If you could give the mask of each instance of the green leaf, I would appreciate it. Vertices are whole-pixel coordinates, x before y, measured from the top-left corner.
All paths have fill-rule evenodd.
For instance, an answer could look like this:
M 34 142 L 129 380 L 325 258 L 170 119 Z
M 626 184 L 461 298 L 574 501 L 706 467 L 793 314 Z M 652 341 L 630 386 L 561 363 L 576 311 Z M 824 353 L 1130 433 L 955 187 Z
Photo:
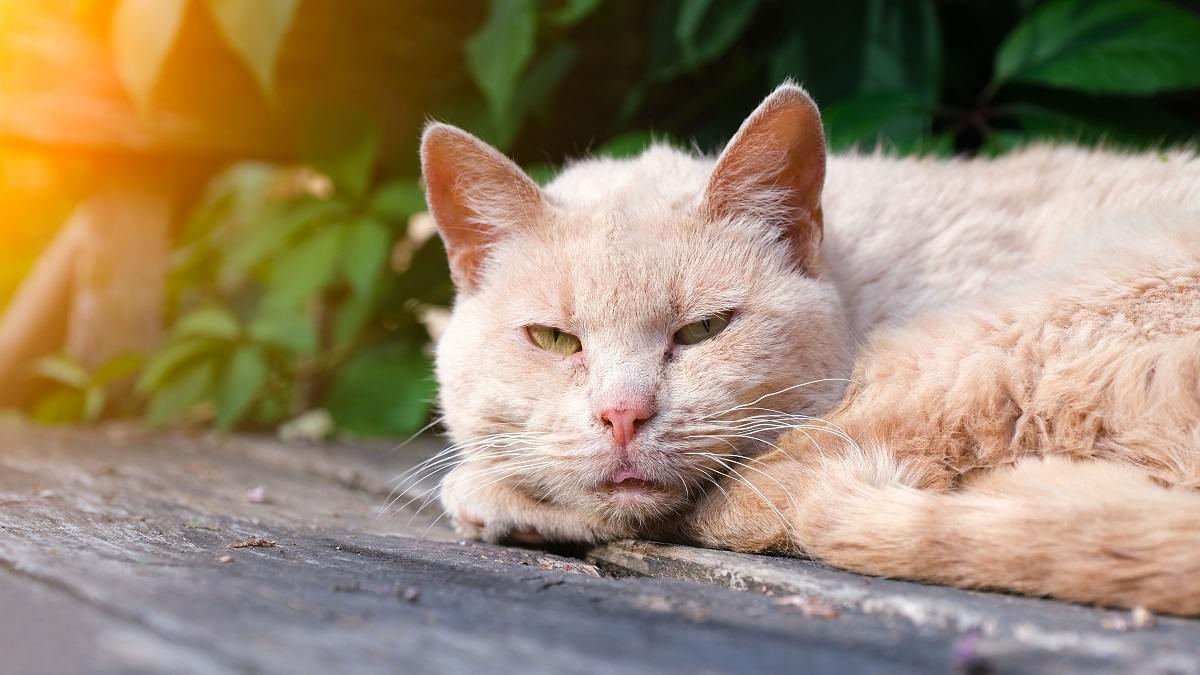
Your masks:
M 113 12 L 111 34 L 113 55 L 118 76 L 140 112 L 144 115 L 149 113 L 153 93 L 161 72 L 162 67 L 179 31 L 185 12 L 187 0 L 120 0 Z
M 299 0 L 207 0 L 208 7 L 218 28 L 227 44 L 249 69 L 268 99 L 274 100 L 273 75 L 276 60 L 295 13 Z
M 1200 18 L 1193 12 L 1156 0 L 1055 0 L 1039 7 L 1015 28 L 1000 47 L 995 64 L 995 82 L 1000 83 L 1018 81 L 1099 94 L 1141 95 L 1200 86 Z
M 267 304 L 274 306 L 294 306 L 304 303 L 328 285 L 333 279 L 339 255 L 342 251 L 345 231 L 343 227 L 327 226 L 285 252 L 273 262 L 268 281 L 268 291 Z
M 650 146 L 655 140 L 654 134 L 648 131 L 631 131 L 611 139 L 597 148 L 593 154 L 598 157 L 605 157 L 622 158 L 635 156 L 640 154 Z
M 387 227 L 376 220 L 369 218 L 362 218 L 348 225 L 344 249 L 341 258 L 344 273 L 352 288 L 360 295 L 369 293 L 377 281 L 391 253 L 391 236 Z
M 213 380 L 214 364 L 210 361 L 204 361 L 188 368 L 166 382 L 151 396 L 148 408 L 148 422 L 154 426 L 160 426 L 174 419 L 190 407 L 203 400 L 209 395 Z
M 180 369 L 190 364 L 202 356 L 217 349 L 222 344 L 206 339 L 191 338 L 178 341 L 174 341 L 158 352 L 152 355 L 134 388 L 141 393 L 149 393 L 160 388 L 164 382 Z
M 88 386 L 91 381 L 92 376 L 83 365 L 67 356 L 51 356 L 38 359 L 34 364 L 34 370 L 39 376 L 75 390 L 82 390 Z
M 365 194 L 379 153 L 380 135 L 378 124 L 369 116 L 358 110 L 346 108 L 323 108 L 310 113 L 303 119 L 300 135 L 300 149 L 305 161 L 330 178 L 339 194 L 352 200 L 357 199 Z
M 93 385 L 106 386 L 113 382 L 133 375 L 141 369 L 146 360 L 143 354 L 128 352 L 114 357 L 100 366 L 92 376 Z
M 75 423 L 81 419 L 84 405 L 84 396 L 82 392 L 75 390 L 61 390 L 48 395 L 37 402 L 30 416 L 39 423 L 54 425 Z
M 337 372 L 324 407 L 330 411 L 339 427 L 353 433 L 369 436 L 394 436 L 410 434 L 421 426 L 427 418 L 435 390 L 430 363 L 418 346 L 402 342 L 392 342 L 374 346 L 360 353 Z
M 88 388 L 83 392 L 82 401 L 83 401 L 80 413 L 80 421 L 87 424 L 95 423 L 103 413 L 107 400 L 106 392 L 104 386 L 93 386 Z
M 512 107 L 521 75 L 534 54 L 537 29 L 537 0 L 491 0 L 487 19 L 482 27 L 469 38 L 465 47 L 468 70 L 486 100 L 492 118 L 497 127 L 502 129 L 509 125 L 513 116 Z
M 213 305 L 208 305 L 196 309 L 181 317 L 171 329 L 172 336 L 181 337 L 196 337 L 232 341 L 237 339 L 242 332 L 237 319 L 228 309 Z
M 412 179 L 392 180 L 381 186 L 373 195 L 368 206 L 368 212 L 386 220 L 395 221 L 402 221 L 415 213 L 425 210 L 426 206 L 424 192 L 417 180 Z
M 261 388 L 268 374 L 268 366 L 261 348 L 255 345 L 242 345 L 234 353 L 226 365 L 216 392 L 216 427 L 222 431 L 228 431 L 245 415 L 258 392 Z
M 586 18 L 602 5 L 603 0 L 564 0 L 562 7 L 549 15 L 552 21 L 562 27 L 569 27 Z
M 931 109 L 918 93 L 903 91 L 884 93 L 864 95 L 841 101 L 826 107 L 823 113 L 823 121 L 830 147 L 838 151 L 856 147 L 890 146 L 903 152 L 911 152 L 928 135 Z
M 248 326 L 247 332 L 251 339 L 262 345 L 284 349 L 298 355 L 304 356 L 314 354 L 318 347 L 317 335 L 313 322 L 301 308 L 264 308 Z
M 340 303 L 335 309 L 332 331 L 332 342 L 335 349 L 343 349 L 352 345 L 359 337 L 374 315 L 378 302 L 377 292 L 361 295 L 352 295 Z
M 515 136 L 527 114 L 533 113 L 542 117 L 549 115 L 553 95 L 572 67 L 577 56 L 575 48 L 565 43 L 560 43 L 551 48 L 536 59 L 522 78 L 513 103 L 507 126 L 501 129 L 501 140 L 503 145 L 508 145 Z
M 925 102 L 931 110 L 941 96 L 942 39 L 934 0 L 910 0 L 903 2 L 884 0 L 858 0 L 830 4 L 796 3 L 790 6 L 788 35 L 771 55 L 769 73 L 771 87 L 788 77 L 799 80 L 823 107 L 844 100 L 868 94 L 891 94 L 905 92 Z
M 242 235 L 229 245 L 224 257 L 219 275 L 221 285 L 228 288 L 240 283 L 250 270 L 281 251 L 292 239 L 310 226 L 314 226 L 345 213 L 346 206 L 337 202 L 316 200 L 304 200 L 273 209 L 255 222 L 249 223 Z
M 682 0 L 675 26 L 675 36 L 686 68 L 694 68 L 718 57 L 726 51 L 742 33 L 753 17 L 759 4 L 758 0 Z

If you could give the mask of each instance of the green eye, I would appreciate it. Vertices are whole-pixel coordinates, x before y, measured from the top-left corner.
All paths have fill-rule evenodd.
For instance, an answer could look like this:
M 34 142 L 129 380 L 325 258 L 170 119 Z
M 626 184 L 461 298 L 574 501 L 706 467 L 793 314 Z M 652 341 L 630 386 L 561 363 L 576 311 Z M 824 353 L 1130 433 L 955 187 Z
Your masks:
M 533 343 L 544 350 L 567 356 L 580 352 L 582 348 L 580 340 L 576 336 L 552 327 L 537 325 L 530 325 L 526 329 L 529 336 Z
M 686 325 L 675 332 L 674 339 L 676 343 L 684 345 L 693 345 L 711 338 L 726 328 L 732 315 L 732 310 L 728 310 Z

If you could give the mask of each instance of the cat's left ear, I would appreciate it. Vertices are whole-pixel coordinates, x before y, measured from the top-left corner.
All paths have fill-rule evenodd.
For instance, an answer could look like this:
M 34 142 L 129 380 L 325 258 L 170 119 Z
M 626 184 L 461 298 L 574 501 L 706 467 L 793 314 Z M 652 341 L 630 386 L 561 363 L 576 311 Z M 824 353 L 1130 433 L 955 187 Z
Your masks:
M 514 162 L 478 138 L 456 127 L 432 122 L 424 130 L 420 152 L 427 202 L 446 248 L 453 280 L 460 290 L 472 293 L 477 287 L 488 250 L 506 231 L 540 215 L 545 207 L 541 189 Z
M 702 210 L 709 217 L 718 218 L 744 216 L 778 228 L 781 237 L 791 245 L 796 264 L 809 273 L 816 271 L 823 230 L 821 195 L 825 177 L 826 151 L 820 115 L 816 105 L 802 88 L 787 81 L 770 94 L 746 120 L 718 158 L 703 197 Z

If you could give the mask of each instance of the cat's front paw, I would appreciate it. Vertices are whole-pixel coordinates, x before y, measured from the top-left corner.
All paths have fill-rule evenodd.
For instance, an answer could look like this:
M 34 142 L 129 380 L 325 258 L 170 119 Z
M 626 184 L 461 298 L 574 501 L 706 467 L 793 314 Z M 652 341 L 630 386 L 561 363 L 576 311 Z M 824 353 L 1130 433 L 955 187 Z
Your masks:
M 466 539 L 486 541 L 491 543 L 516 544 L 535 546 L 545 545 L 550 542 L 533 526 L 516 524 L 509 516 L 498 516 L 489 518 L 469 510 L 465 509 L 452 513 L 452 522 L 456 533 Z
M 597 517 L 535 499 L 502 481 L 488 484 L 488 479 L 472 480 L 477 471 L 460 466 L 443 480 L 441 491 L 441 500 L 458 534 L 466 538 L 504 544 L 543 545 L 550 543 L 594 543 L 625 537 L 632 534 Z

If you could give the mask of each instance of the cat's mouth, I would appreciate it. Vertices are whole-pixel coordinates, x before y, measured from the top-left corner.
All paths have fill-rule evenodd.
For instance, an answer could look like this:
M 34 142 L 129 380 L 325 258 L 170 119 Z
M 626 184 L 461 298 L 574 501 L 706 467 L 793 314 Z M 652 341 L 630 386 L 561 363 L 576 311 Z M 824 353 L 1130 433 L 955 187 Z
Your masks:
M 610 479 L 601 484 L 601 490 L 614 497 L 624 498 L 655 497 L 672 491 L 668 485 L 648 478 L 636 470 L 628 469 L 620 469 L 614 473 Z

